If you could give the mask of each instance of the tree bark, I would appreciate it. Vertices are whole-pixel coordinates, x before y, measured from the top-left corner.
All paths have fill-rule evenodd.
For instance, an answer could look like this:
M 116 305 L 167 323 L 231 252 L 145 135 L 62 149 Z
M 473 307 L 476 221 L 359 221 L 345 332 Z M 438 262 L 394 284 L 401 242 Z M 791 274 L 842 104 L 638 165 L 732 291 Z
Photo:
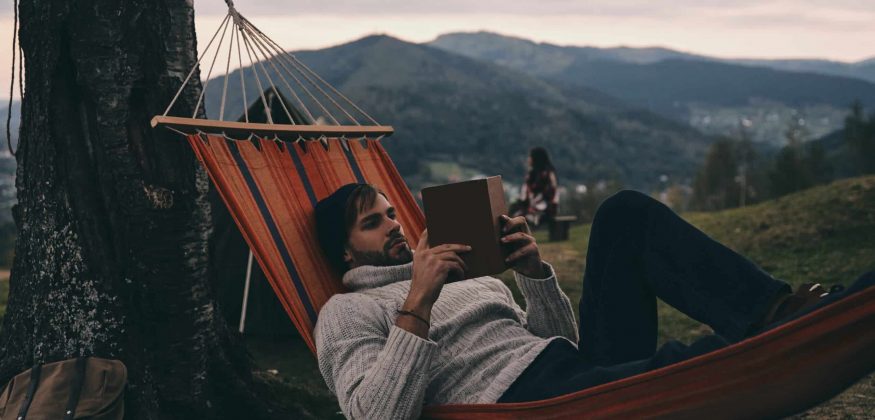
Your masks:
M 7 313 L 0 334 L 0 385 L 32 365 L 84 355 L 121 359 L 128 367 L 129 379 L 126 395 L 127 418 L 263 418 L 291 414 L 277 412 L 258 397 L 261 385 L 253 380 L 248 357 L 216 309 L 208 263 L 208 241 L 211 233 L 210 208 L 206 198 L 208 179 L 184 139 L 165 130 L 151 130 L 148 120 L 162 111 L 197 59 L 192 4 L 186 1 L 26 0 L 20 6 L 20 37 L 26 61 L 26 79 L 18 155 L 17 184 L 18 204 L 13 210 L 18 232 Z M 196 81 L 178 99 L 173 115 L 190 115 L 202 87 Z

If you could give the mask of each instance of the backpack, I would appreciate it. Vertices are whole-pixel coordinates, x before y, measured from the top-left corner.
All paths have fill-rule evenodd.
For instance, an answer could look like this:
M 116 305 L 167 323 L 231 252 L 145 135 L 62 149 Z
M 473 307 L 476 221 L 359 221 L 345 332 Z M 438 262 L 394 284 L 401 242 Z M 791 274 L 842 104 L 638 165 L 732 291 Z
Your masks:
M 5 387 L 0 395 L 0 420 L 57 419 L 122 420 L 124 413 L 124 400 L 123 393 L 127 378 L 126 368 L 121 361 L 92 357 L 81 357 L 35 366 L 15 376 Z

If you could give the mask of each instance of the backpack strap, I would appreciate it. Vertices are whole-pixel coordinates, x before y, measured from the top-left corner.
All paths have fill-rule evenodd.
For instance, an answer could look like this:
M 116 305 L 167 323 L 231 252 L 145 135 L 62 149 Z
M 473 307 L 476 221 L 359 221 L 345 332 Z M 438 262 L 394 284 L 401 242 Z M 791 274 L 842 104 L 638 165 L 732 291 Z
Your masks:
M 87 361 L 87 357 L 81 356 L 76 359 L 75 372 L 72 383 L 68 400 L 65 411 L 64 420 L 74 420 L 75 413 L 80 397 L 84 381 Z
M 26 416 L 33 399 L 38 386 L 41 374 L 41 365 L 37 364 L 31 367 L 30 384 L 23 402 L 18 413 L 17 420 L 23 420 Z

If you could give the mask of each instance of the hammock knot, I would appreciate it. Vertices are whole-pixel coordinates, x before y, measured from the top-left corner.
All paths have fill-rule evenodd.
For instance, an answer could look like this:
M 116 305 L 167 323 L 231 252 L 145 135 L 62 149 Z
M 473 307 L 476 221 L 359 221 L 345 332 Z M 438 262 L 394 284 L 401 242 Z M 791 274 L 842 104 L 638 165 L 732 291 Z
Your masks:
M 228 13 L 233 19 L 235 25 L 240 26 L 242 22 L 242 17 L 236 9 L 234 4 L 232 0 L 225 0 L 226 3 L 229 9 Z

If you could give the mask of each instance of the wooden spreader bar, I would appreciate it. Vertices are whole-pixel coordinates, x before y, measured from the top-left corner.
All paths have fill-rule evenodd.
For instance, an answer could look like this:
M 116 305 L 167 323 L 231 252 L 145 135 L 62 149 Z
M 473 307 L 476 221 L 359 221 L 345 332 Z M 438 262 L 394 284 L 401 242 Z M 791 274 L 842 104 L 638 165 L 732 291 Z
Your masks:
M 251 123 L 164 116 L 155 116 L 151 121 L 151 126 L 172 128 L 185 133 L 194 133 L 200 130 L 207 133 L 224 134 L 233 138 L 247 138 L 252 134 L 260 136 L 285 136 L 292 135 L 307 138 L 324 137 L 344 137 L 353 138 L 366 136 L 370 137 L 391 136 L 394 132 L 393 126 L 314 125 L 300 125 Z

